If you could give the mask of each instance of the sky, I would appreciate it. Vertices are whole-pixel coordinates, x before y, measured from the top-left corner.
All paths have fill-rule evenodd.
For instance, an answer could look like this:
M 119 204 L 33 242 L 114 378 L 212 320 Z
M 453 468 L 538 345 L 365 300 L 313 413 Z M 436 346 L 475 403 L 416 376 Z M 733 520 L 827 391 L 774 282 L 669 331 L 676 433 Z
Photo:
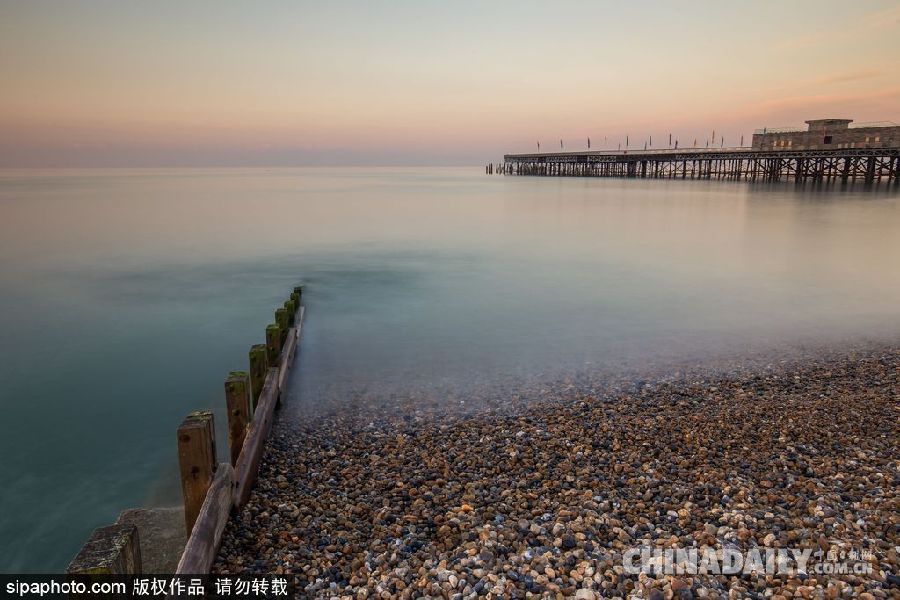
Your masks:
M 593 148 L 614 148 L 628 137 L 632 148 L 653 137 L 653 146 L 667 145 L 670 132 L 684 146 L 711 136 L 713 129 L 728 147 L 746 143 L 756 127 L 800 126 L 810 118 L 851 118 L 857 121 L 900 121 L 900 1 L 608 2 L 580 0 L 485 2 L 478 0 L 307 1 L 99 1 L 0 0 L 0 167 L 392 165 L 482 165 L 507 153 L 556 148 L 581 150 L 590 136 Z

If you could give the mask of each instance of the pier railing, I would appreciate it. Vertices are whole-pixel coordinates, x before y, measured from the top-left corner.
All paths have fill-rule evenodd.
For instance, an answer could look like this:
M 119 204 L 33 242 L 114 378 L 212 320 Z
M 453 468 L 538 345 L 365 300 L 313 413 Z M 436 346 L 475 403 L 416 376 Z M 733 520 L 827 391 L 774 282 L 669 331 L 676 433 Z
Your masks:
M 265 328 L 266 343 L 251 346 L 248 355 L 248 371 L 232 371 L 225 380 L 224 391 L 228 422 L 228 462 L 218 462 L 213 414 L 209 409 L 189 413 L 176 431 L 178 458 L 183 499 L 186 542 L 175 572 L 176 576 L 208 574 L 219 547 L 224 529 L 231 512 L 239 510 L 245 505 L 256 481 L 265 441 L 272 427 L 275 409 L 280 403 L 299 342 L 305 308 L 301 305 L 303 286 L 296 286 L 284 305 L 275 310 L 275 322 Z M 130 575 L 142 573 L 141 535 L 137 525 L 122 522 L 96 529 L 67 568 L 69 575 Z
M 801 181 L 841 181 L 888 182 L 897 183 L 900 178 L 900 148 L 861 148 L 794 150 L 760 150 L 745 148 L 666 149 L 512 154 L 505 155 L 502 163 L 486 165 L 486 173 L 509 175 L 697 179 L 721 179 L 775 181 L 790 179 Z

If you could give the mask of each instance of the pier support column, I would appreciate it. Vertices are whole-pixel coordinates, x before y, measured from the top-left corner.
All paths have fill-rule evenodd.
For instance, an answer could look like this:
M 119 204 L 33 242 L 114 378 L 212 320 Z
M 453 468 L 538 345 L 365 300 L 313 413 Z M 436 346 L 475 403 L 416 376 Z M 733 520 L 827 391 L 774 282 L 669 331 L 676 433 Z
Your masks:
M 852 163 L 852 159 L 848 156 L 846 156 L 842 158 L 843 162 L 843 167 L 841 173 L 841 178 L 844 183 L 849 180 Z

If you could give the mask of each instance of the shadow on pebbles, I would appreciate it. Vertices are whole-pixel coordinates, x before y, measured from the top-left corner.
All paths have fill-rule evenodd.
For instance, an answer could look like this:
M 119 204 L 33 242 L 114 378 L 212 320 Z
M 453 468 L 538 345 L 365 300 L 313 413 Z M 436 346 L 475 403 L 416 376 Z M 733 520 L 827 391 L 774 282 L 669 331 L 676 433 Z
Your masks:
M 354 398 L 344 409 L 301 420 L 281 419 L 268 442 L 257 485 L 247 506 L 228 523 L 214 573 L 286 575 L 296 596 L 351 598 L 580 598 L 898 598 L 898 587 L 898 429 L 900 401 L 900 348 L 884 348 L 848 355 L 731 369 L 712 376 L 696 370 L 650 381 L 579 378 L 517 392 L 485 394 L 468 403 L 468 411 L 450 410 L 433 398 Z M 651 551 L 657 549 L 735 550 L 745 554 L 794 550 L 809 555 L 806 571 L 768 572 L 750 569 L 731 574 L 697 573 L 675 556 L 686 572 L 635 572 L 642 564 L 630 549 Z M 825 572 L 830 559 L 842 561 L 847 573 Z

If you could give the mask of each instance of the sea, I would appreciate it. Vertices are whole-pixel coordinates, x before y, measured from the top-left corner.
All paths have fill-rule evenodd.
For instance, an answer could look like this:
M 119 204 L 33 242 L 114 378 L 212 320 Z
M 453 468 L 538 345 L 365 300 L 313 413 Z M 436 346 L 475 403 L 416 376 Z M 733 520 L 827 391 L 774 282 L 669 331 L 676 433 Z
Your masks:
M 225 455 L 223 382 L 229 371 L 246 368 L 248 346 L 264 341 L 264 328 L 295 285 L 302 283 L 307 310 L 300 350 L 290 384 L 289 402 L 306 410 L 337 409 L 354 394 L 385 397 L 428 389 L 458 399 L 496 381 L 551 381 L 576 371 L 622 372 L 744 354 L 781 356 L 796 348 L 896 341 L 900 335 L 900 189 L 896 186 L 825 186 L 744 182 L 492 176 L 473 168 L 329 168 L 1 170 L 0 179 L 0 573 L 62 572 L 94 527 L 111 523 L 126 508 L 177 505 L 180 497 L 174 430 L 189 411 L 211 407 L 218 423 L 220 452 Z

